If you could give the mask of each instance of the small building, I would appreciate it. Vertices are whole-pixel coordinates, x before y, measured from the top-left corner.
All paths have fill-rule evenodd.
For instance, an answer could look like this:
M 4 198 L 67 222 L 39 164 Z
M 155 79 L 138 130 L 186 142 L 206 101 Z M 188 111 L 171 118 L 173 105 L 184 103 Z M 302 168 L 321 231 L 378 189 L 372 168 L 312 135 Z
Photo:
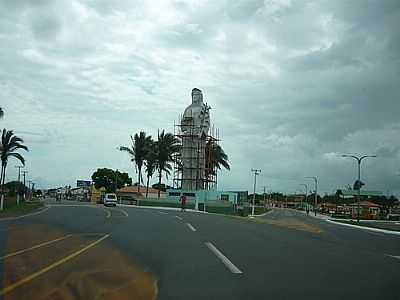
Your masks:
M 143 186 L 132 186 L 128 186 L 117 190 L 117 197 L 122 198 L 120 199 L 130 201 L 136 199 L 141 199 L 146 198 L 147 187 Z M 148 193 L 147 197 L 150 198 L 158 198 L 158 196 L 159 190 L 151 187 L 148 188 Z M 161 191 L 160 192 L 160 198 L 165 198 L 166 194 L 165 192 Z
M 358 212 L 358 205 L 360 208 L 360 218 L 367 219 L 376 219 L 379 217 L 380 211 L 380 205 L 374 203 L 369 201 L 360 201 L 359 204 L 357 202 L 350 204 L 352 216 L 352 218 L 357 218 Z
M 248 191 L 228 191 L 231 193 L 236 193 L 237 195 L 237 203 L 240 205 L 246 202 L 248 202 Z
M 210 190 L 200 190 L 196 191 L 192 190 L 168 189 L 167 192 L 167 198 L 170 200 L 180 201 L 179 200 L 182 195 L 186 195 L 188 203 L 195 203 L 197 199 L 198 204 L 206 203 L 211 201 L 216 202 L 223 202 L 229 204 L 237 205 L 238 201 L 238 194 L 234 192 L 230 192 Z
M 101 199 L 102 195 L 103 194 L 105 193 L 105 188 L 103 187 L 96 189 L 94 184 L 93 183 L 90 187 L 90 202 L 95 203 L 99 202 L 102 198 Z

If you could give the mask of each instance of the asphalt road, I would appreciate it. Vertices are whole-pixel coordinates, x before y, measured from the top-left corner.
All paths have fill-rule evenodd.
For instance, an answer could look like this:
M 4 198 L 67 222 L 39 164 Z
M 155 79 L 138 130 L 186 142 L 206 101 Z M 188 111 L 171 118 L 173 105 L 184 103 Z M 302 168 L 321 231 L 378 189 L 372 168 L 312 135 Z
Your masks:
M 42 299 L 56 299 L 57 287 L 62 286 L 68 296 L 61 299 L 94 299 L 92 293 L 101 289 L 108 289 L 98 295 L 99 299 L 112 299 L 106 295 L 111 290 L 120 292 L 129 285 L 130 299 L 149 299 L 156 294 L 158 299 L 400 299 L 400 237 L 355 229 L 328 223 L 293 210 L 277 209 L 263 217 L 245 219 L 209 214 L 123 207 L 112 208 L 60 205 L 51 207 L 40 214 L 15 220 L 0 221 L 0 292 L 12 288 L 3 294 L 4 299 L 40 299 L 34 293 L 40 290 Z M 155 287 L 153 291 L 135 295 L 134 290 L 151 290 L 153 282 Z M 2 258 L 9 253 L 18 253 L 11 258 Z M 122 295 L 113 294 L 116 299 L 125 299 Z M 18 254 L 22 248 L 28 251 Z M 48 245 L 39 245 L 54 240 Z

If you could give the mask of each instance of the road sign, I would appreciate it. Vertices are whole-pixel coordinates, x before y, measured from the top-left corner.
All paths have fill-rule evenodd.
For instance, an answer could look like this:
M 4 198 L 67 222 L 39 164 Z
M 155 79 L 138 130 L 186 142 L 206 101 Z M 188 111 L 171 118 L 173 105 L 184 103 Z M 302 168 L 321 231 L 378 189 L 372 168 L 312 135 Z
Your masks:
M 77 187 L 89 187 L 91 185 L 91 181 L 83 180 L 77 180 Z

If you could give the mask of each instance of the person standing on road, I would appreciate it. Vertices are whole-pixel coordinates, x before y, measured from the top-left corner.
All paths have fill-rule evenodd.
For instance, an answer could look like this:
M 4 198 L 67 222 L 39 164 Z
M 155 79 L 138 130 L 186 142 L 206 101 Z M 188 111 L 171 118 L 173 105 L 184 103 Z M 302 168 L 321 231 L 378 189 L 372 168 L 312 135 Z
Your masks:
M 184 213 L 186 204 L 187 199 L 185 195 L 183 195 L 180 197 L 181 207 L 181 211 L 183 211 Z

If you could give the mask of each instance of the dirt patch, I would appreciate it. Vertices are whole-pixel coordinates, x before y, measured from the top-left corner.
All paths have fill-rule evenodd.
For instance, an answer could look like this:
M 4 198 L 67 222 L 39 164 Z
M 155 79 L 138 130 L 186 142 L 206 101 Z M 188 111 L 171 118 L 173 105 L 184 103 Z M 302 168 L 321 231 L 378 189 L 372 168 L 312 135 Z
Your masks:
M 89 235 L 74 235 L 70 236 L 64 231 L 53 229 L 45 229 L 45 225 L 32 225 L 23 230 L 10 230 L 8 234 L 6 251 L 2 255 L 34 246 L 38 241 L 42 242 L 46 237 L 49 241 L 58 237 L 69 236 L 54 243 L 4 259 L 4 274 L 0 274 L 3 279 L 3 289 L 9 287 L 16 283 L 44 270 L 40 275 L 34 277 L 3 295 L 5 300 L 21 299 L 59 300 L 94 299 L 120 300 L 131 299 L 155 299 L 158 293 L 156 277 L 134 262 L 119 250 L 113 247 L 110 239 L 105 240 L 73 258 L 46 271 L 49 267 L 61 261 L 66 257 L 86 247 L 103 236 L 99 234 Z
M 268 224 L 272 225 L 286 228 L 291 229 L 304 231 L 316 233 L 322 233 L 323 231 L 320 227 L 314 224 L 306 223 L 296 219 L 286 219 L 274 220 L 262 217 L 257 217 L 253 218 L 234 216 L 230 216 L 228 217 L 244 221 L 257 223 L 264 224 Z

